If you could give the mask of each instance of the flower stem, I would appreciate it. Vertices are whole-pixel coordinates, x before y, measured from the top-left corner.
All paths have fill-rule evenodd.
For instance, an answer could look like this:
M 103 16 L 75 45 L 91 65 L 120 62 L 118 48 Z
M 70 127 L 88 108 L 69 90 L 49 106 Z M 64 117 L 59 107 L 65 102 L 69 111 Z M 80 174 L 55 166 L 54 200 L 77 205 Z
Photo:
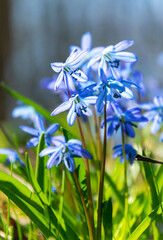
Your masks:
M 60 203 L 59 208 L 59 212 L 60 216 L 62 216 L 63 206 L 64 193 L 65 183 L 65 170 L 63 167 L 62 172 L 62 179 L 61 192 Z
M 127 218 L 128 220 L 128 193 L 127 178 L 127 164 L 126 160 L 125 147 L 125 140 L 124 133 L 122 128 L 121 126 L 122 140 L 123 155 L 124 163 L 124 179 L 125 189 L 125 193 L 124 198 L 125 196 L 124 207 L 124 239 L 128 238 L 127 237 L 128 223 Z
M 73 175 L 75 180 L 80 196 L 83 206 L 85 213 L 85 214 L 87 221 L 89 233 L 90 240 L 95 240 L 94 236 L 91 222 L 90 218 L 86 205 L 82 191 L 82 190 L 79 183 L 77 176 L 75 171 L 74 170 Z
M 90 178 L 90 173 L 88 159 L 84 158 L 83 157 L 86 171 L 86 178 L 87 184 L 88 198 L 89 214 L 90 214 L 91 224 L 93 231 L 93 235 L 95 236 L 94 220 L 93 202 L 92 197 L 91 187 Z M 78 116 L 77 119 L 78 124 L 81 137 L 82 144 L 84 149 L 86 149 L 86 146 L 83 133 L 79 118 Z
M 104 109 L 104 141 L 103 152 L 103 156 L 101 164 L 101 168 L 100 181 L 99 191 L 98 200 L 98 211 L 97 228 L 97 240 L 101 240 L 101 232 L 102 216 L 102 204 L 103 196 L 104 180 L 105 167 L 106 157 L 106 144 L 107 138 L 106 129 L 107 125 L 106 120 L 106 102 L 105 100 Z
M 10 215 L 10 198 L 8 198 L 8 204 L 7 211 L 8 209 L 7 214 L 7 220 L 6 231 L 6 235 L 5 239 L 8 240 L 9 227 Z M 11 175 L 12 177 L 12 172 L 13 168 L 12 159 L 10 159 L 11 163 Z

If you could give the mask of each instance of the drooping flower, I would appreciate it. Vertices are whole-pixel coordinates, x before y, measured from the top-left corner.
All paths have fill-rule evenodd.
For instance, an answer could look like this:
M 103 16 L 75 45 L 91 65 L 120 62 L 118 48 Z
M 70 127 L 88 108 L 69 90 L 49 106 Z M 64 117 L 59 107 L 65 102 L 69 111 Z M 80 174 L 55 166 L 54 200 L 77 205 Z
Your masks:
M 15 150 L 6 148 L 0 148 L 0 154 L 7 155 L 6 164 L 13 162 L 11 163 L 14 164 L 15 162 L 19 162 L 21 165 L 21 166 L 25 167 L 25 164 L 24 163 L 20 158 Z
M 134 128 L 132 127 L 136 127 L 138 126 L 134 123 L 137 122 L 146 122 L 148 121 L 147 118 L 141 115 L 141 109 L 136 107 L 134 108 L 129 109 L 125 111 L 123 111 L 119 103 L 115 103 L 115 102 L 110 104 L 112 109 L 114 113 L 114 115 L 110 116 L 107 117 L 107 122 L 111 122 L 108 128 L 108 132 L 107 136 L 110 137 L 115 133 L 117 132 L 120 127 L 122 127 L 123 132 L 128 136 L 132 138 L 136 137 L 135 136 Z M 103 121 L 102 124 L 102 128 L 104 124 L 104 122 Z
M 75 91 L 75 87 L 73 81 L 74 80 L 85 82 L 87 81 L 87 77 L 79 68 L 81 63 L 87 52 L 85 51 L 80 51 L 80 50 L 76 48 L 76 50 L 75 48 L 67 59 L 65 63 L 57 62 L 51 63 L 51 66 L 54 71 L 58 73 L 59 73 L 59 75 L 56 81 L 54 86 L 54 90 L 57 90 L 62 82 L 63 80 L 65 84 L 67 89 L 70 91 L 74 92 Z
M 35 127 L 37 128 L 33 128 L 28 126 L 20 126 L 20 129 L 25 132 L 33 136 L 27 143 L 26 146 L 29 147 L 34 147 L 38 145 L 42 132 L 44 132 L 45 136 L 45 142 L 47 146 L 51 145 L 52 142 L 54 137 L 52 135 L 58 130 L 59 126 L 59 124 L 53 124 L 51 125 L 45 130 L 44 122 L 41 116 L 39 115 L 37 115 L 35 119 Z
M 147 110 L 148 111 L 144 113 L 144 115 L 148 120 L 148 122 L 145 122 L 138 125 L 141 127 L 142 127 L 146 126 L 149 122 L 153 122 L 151 126 L 151 133 L 154 134 L 160 130 L 163 120 L 163 98 L 158 96 L 153 98 L 153 103 L 145 103 L 139 104 L 139 107 L 145 110 Z
M 107 101 L 105 102 L 112 102 L 121 97 L 128 99 L 132 99 L 133 98 L 133 94 L 131 90 L 125 84 L 132 85 L 134 84 L 131 82 L 126 81 L 122 80 L 120 81 L 116 80 L 111 77 L 109 77 L 107 78 L 103 70 L 101 68 L 100 72 L 101 71 L 100 77 L 101 81 L 96 88 L 96 90 L 98 90 L 99 95 L 96 104 L 98 114 L 99 113 L 101 113 L 103 109 L 105 100 Z
M 131 144 L 125 144 L 125 156 L 126 160 L 129 160 L 130 164 L 134 164 L 133 163 L 135 159 L 135 155 L 136 157 L 137 152 L 132 146 Z M 124 162 L 123 155 L 123 149 L 122 144 L 118 145 L 117 145 L 112 148 L 112 150 L 115 150 L 113 154 L 112 155 L 113 158 L 116 158 L 120 156 L 120 162 L 122 163 Z
M 120 61 L 129 62 L 136 62 L 137 60 L 137 58 L 135 54 L 128 52 L 123 52 L 125 49 L 133 45 L 134 41 L 124 40 L 115 45 L 116 46 L 111 45 L 105 48 L 102 48 L 102 51 L 93 57 L 88 64 L 88 68 L 89 67 L 93 65 L 97 62 L 100 61 L 98 71 L 100 77 L 100 68 L 101 70 L 102 68 L 106 75 L 107 73 L 107 64 L 109 65 L 109 69 L 114 79 L 120 79 L 121 77 L 120 71 L 118 69 L 119 63 Z
M 70 109 L 68 114 L 67 117 L 67 121 L 70 126 L 72 126 L 74 123 L 77 115 L 78 116 L 79 116 L 83 114 L 87 116 L 91 116 L 92 115 L 92 111 L 90 107 L 88 106 L 91 104 L 95 104 L 97 99 L 97 97 L 95 96 L 82 97 L 81 95 L 77 94 L 74 96 L 73 96 L 67 101 L 58 106 L 51 114 L 53 116 L 58 114 L 69 109 Z
M 61 143 L 59 144 L 55 147 L 49 147 L 41 151 L 40 156 L 41 157 L 46 156 L 44 155 L 49 155 L 50 157 L 47 163 L 47 167 L 48 169 L 54 166 L 54 165 L 58 166 L 61 162 L 64 162 L 64 164 L 69 171 L 72 172 L 74 171 L 75 167 L 74 157 L 83 157 L 88 159 L 92 159 L 92 157 L 88 151 L 82 148 L 82 144 L 79 140 L 75 139 L 68 140 L 67 143 L 64 136 L 60 137 Z

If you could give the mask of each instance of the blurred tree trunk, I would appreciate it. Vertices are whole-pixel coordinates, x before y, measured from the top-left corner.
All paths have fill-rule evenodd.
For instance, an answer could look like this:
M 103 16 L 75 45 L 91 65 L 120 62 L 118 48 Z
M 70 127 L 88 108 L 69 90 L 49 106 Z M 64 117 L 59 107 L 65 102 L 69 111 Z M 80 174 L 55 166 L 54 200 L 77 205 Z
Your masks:
M 5 80 L 5 71 L 6 63 L 8 59 L 10 52 L 11 48 L 10 47 L 10 1 L 8 0 L 1 0 L 0 3 L 0 83 Z M 3 120 L 5 116 L 5 94 L 0 87 L 0 120 Z

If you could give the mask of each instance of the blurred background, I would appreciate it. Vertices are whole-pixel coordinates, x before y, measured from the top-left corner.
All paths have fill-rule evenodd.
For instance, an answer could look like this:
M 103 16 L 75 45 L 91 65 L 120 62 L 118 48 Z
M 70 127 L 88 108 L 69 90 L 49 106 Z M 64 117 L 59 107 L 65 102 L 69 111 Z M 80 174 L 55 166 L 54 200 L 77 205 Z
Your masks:
M 31 1 L 25 0 L 18 0 L 14 1 L 8 0 L 0 0 L 0 7 L 0 80 L 3 81 L 18 92 L 36 101 L 51 112 L 58 103 L 58 99 L 51 93 L 46 90 L 41 89 L 39 85 L 41 79 L 53 76 L 53 72 L 50 66 L 50 62 L 61 61 L 65 61 L 69 54 L 69 45 L 80 45 L 80 39 L 83 34 L 88 31 L 92 32 L 93 46 L 106 46 L 112 44 L 114 45 L 122 40 L 134 40 L 135 44 L 128 50 L 137 54 L 139 59 L 135 68 L 143 72 L 145 84 L 153 84 L 154 88 L 158 84 L 162 85 L 163 65 L 163 34 L 163 1 L 159 0 L 150 0 L 146 1 L 138 0 L 118 0 L 114 1 L 110 0 L 85 0 L 79 1 L 73 0 L 69 1 L 65 0 L 35 0 Z M 16 105 L 16 101 L 1 89 L 0 92 L 0 120 L 11 119 L 11 111 Z

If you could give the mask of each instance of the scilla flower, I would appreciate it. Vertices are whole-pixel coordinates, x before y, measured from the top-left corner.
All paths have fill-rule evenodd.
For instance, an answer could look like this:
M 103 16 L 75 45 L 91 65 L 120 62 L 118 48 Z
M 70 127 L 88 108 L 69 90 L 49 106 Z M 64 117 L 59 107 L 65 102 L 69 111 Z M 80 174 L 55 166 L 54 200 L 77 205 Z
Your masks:
M 88 65 L 88 67 L 92 66 L 94 64 L 98 61 L 100 61 L 99 66 L 99 76 L 100 74 L 100 68 L 101 70 L 102 68 L 106 75 L 107 73 L 107 63 L 109 66 L 109 68 L 112 75 L 114 79 L 120 79 L 121 77 L 120 71 L 118 69 L 119 63 L 120 61 L 129 62 L 136 62 L 137 60 L 137 58 L 135 54 L 128 52 L 122 52 L 122 51 L 131 46 L 132 46 L 134 42 L 132 42 L 134 41 L 124 40 L 115 45 L 116 46 L 111 45 L 107 47 L 102 49 L 102 51 L 93 57 L 90 61 Z
M 110 77 L 107 78 L 103 70 L 101 68 L 100 72 L 101 71 L 100 77 L 101 81 L 96 88 L 98 90 L 99 94 L 96 104 L 98 114 L 99 113 L 101 113 L 103 109 L 105 100 L 107 102 L 105 103 L 115 101 L 115 99 L 123 97 L 127 99 L 131 99 L 133 98 L 133 94 L 131 90 L 126 86 L 124 85 L 128 84 L 132 85 L 133 84 L 127 81 L 119 81 L 114 79 Z
M 64 136 L 63 135 L 61 140 L 61 135 L 60 138 L 61 142 L 55 147 L 49 147 L 40 152 L 40 157 L 42 157 L 46 155 L 49 155 L 50 157 L 47 163 L 47 167 L 48 169 L 54 166 L 54 165 L 58 166 L 61 162 L 64 162 L 64 164 L 69 171 L 72 172 L 74 171 L 75 167 L 74 157 L 83 157 L 88 159 L 92 159 L 92 157 L 88 151 L 82 148 L 82 144 L 79 140 L 75 139 L 68 140 L 67 143 Z
M 20 129 L 25 132 L 33 136 L 27 143 L 26 146 L 29 147 L 34 147 L 38 145 L 42 132 L 46 133 L 45 134 L 45 142 L 47 146 L 49 146 L 55 137 L 50 136 L 52 135 L 58 130 L 59 126 L 59 124 L 53 124 L 45 130 L 45 128 L 43 120 L 41 116 L 39 115 L 37 115 L 35 119 L 35 127 L 37 128 L 33 128 L 28 126 L 20 126 Z
M 20 158 L 15 150 L 10 149 L 6 148 L 1 148 L 0 150 L 0 154 L 7 155 L 6 164 L 11 163 L 11 161 L 13 165 L 15 162 L 19 162 L 24 168 L 25 166 L 24 162 L 20 159 Z
M 83 82 L 87 81 L 87 77 L 82 71 L 77 68 L 79 68 L 81 63 L 87 52 L 85 51 L 80 51 L 78 48 L 74 49 L 68 58 L 65 63 L 58 62 L 52 63 L 51 64 L 52 69 L 56 72 L 60 74 L 59 75 L 56 81 L 54 86 L 54 90 L 57 90 L 62 82 L 63 80 L 67 88 L 71 91 L 75 91 L 75 87 L 73 81 L 73 80 L 77 80 Z
M 60 113 L 69 109 L 70 109 L 68 114 L 67 117 L 67 121 L 70 126 L 72 126 L 74 123 L 77 115 L 78 116 L 79 116 L 83 114 L 87 116 L 91 116 L 92 115 L 92 111 L 90 107 L 88 106 L 91 104 L 95 104 L 96 102 L 97 97 L 95 96 L 82 97 L 78 94 L 74 95 L 76 96 L 73 96 L 67 101 L 62 104 L 55 109 L 51 114 L 52 116 Z
M 158 96 L 153 98 L 153 103 L 145 103 L 139 104 L 139 108 L 140 107 L 145 110 L 147 110 L 144 115 L 148 120 L 148 122 L 139 124 L 140 127 L 144 127 L 145 126 L 150 122 L 152 121 L 153 122 L 151 128 L 151 133 L 154 134 L 160 130 L 163 120 L 163 98 Z
M 125 156 L 126 160 L 129 160 L 131 165 L 132 163 L 133 165 L 134 159 L 135 161 L 135 157 L 137 153 L 137 152 L 132 146 L 131 144 L 125 144 Z M 114 158 L 116 158 L 120 156 L 120 162 L 122 163 L 124 162 L 123 155 L 123 149 L 122 145 L 117 145 L 113 147 L 112 150 L 115 150 L 112 156 Z
M 114 115 L 112 116 L 108 116 L 107 118 L 107 122 L 111 122 L 108 128 L 108 137 L 110 137 L 114 134 L 112 133 L 116 133 L 121 126 L 123 131 L 127 136 L 128 136 L 132 138 L 135 137 L 135 133 L 133 127 L 137 127 L 138 126 L 133 123 L 136 122 L 146 122 L 148 121 L 147 118 L 141 115 L 141 109 L 139 108 L 132 108 L 125 111 L 123 111 L 119 103 L 111 103 L 112 111 L 113 109 Z M 104 124 L 104 122 L 103 121 L 102 124 L 102 128 Z

